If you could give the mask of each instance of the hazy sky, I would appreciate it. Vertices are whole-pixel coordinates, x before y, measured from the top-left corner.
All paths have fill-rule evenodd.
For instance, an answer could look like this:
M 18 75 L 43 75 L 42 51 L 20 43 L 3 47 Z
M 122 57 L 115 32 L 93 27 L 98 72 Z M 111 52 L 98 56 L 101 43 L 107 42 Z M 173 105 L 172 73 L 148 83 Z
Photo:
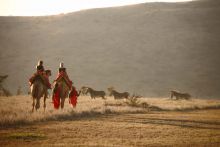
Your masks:
M 0 0 L 0 16 L 10 16 L 8 15 L 17 16 L 32 16 L 51 15 L 72 12 L 81 10 L 85 9 L 94 8 L 109 7 L 116 6 L 120 6 L 134 4 L 148 2 L 176 2 L 189 1 L 193 1 L 191 0 Z

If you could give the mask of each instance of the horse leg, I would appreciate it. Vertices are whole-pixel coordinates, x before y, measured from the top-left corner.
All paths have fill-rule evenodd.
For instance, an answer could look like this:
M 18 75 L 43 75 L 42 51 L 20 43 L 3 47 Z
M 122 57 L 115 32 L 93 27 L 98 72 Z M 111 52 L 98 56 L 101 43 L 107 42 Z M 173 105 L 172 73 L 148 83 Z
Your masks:
M 44 106 L 44 111 L 45 113 L 46 105 L 46 100 L 48 97 L 48 91 L 46 90 L 44 94 L 44 103 L 43 108 Z
M 35 108 L 36 110 L 40 108 L 40 98 L 37 98 L 37 100 Z
M 44 106 L 44 111 L 45 113 L 46 105 L 46 101 L 47 95 L 45 93 L 44 98 L 44 103 L 43 108 Z
M 35 99 L 33 98 L 32 108 L 32 112 L 34 112 L 35 103 Z
M 61 109 L 65 108 L 64 107 L 65 98 L 61 98 Z

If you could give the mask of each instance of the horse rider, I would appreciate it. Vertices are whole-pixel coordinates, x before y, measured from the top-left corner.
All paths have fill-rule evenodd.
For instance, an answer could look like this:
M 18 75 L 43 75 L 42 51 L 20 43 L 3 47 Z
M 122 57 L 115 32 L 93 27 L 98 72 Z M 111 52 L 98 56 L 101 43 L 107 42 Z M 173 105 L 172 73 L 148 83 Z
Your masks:
M 37 66 L 36 65 L 36 70 L 37 70 L 35 74 L 34 72 L 34 74 L 29 80 L 30 87 L 33 83 L 35 78 L 35 77 L 39 75 L 42 79 L 44 83 L 47 87 L 49 89 L 51 89 L 51 85 L 49 81 L 49 77 L 48 73 L 52 71 L 48 70 L 45 71 L 43 64 L 43 61 L 41 60 L 39 60 Z
M 56 83 L 57 83 L 57 80 L 58 82 L 61 78 L 65 78 L 64 79 L 69 88 L 70 90 L 72 86 L 72 83 L 74 83 L 70 80 L 68 75 L 66 71 L 66 68 L 64 67 L 64 63 L 61 62 L 60 64 L 59 71 L 57 77 L 54 81 Z M 56 86 L 57 84 L 55 84 L 55 88 Z

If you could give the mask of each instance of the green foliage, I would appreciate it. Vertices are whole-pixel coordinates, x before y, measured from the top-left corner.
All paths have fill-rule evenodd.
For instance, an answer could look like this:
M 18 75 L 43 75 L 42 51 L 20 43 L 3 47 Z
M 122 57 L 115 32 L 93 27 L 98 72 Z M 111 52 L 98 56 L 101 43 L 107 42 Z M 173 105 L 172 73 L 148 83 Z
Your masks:
M 16 139 L 29 140 L 44 139 L 46 138 L 46 136 L 42 134 L 34 133 L 29 133 L 25 132 L 23 133 L 13 133 L 8 135 L 7 138 L 12 139 Z

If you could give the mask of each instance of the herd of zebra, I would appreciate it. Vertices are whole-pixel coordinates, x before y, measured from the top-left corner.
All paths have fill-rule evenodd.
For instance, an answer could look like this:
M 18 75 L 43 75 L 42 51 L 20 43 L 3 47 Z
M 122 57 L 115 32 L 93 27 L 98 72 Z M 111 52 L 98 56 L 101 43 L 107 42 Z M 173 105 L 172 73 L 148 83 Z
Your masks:
M 104 91 L 99 91 L 92 89 L 93 88 L 83 86 L 79 91 L 79 95 L 85 95 L 90 94 L 91 98 L 94 99 L 100 97 L 103 99 L 106 99 L 106 92 Z M 130 97 L 131 98 L 141 98 L 142 96 L 134 94 L 131 97 L 130 94 L 127 92 L 123 92 L 121 93 L 117 91 L 112 87 L 111 87 L 107 89 L 109 92 L 109 96 L 113 96 L 115 100 L 116 99 L 121 99 L 126 98 L 126 99 Z M 176 100 L 182 99 L 189 100 L 191 97 L 191 95 L 187 93 L 183 93 L 176 91 L 172 90 L 171 92 L 170 90 L 171 94 L 170 99 L 174 99 L 174 96 Z
M 79 95 L 85 95 L 90 94 L 91 98 L 94 99 L 100 97 L 103 99 L 106 99 L 106 95 L 107 95 L 105 91 L 98 91 L 93 89 L 89 87 L 83 86 L 79 91 Z M 131 97 L 130 94 L 127 92 L 122 92 L 122 93 L 117 91 L 112 87 L 111 87 L 107 89 L 109 92 L 109 96 L 113 96 L 115 100 L 116 99 L 121 99 L 126 98 L 126 99 L 130 97 L 133 98 L 141 98 L 142 96 L 135 94 L 134 93 Z M 176 100 L 182 99 L 189 100 L 191 97 L 191 95 L 187 93 L 182 93 L 177 91 L 171 90 L 170 93 L 170 99 L 174 99 L 174 96 Z M 9 91 L 5 89 L 2 85 L 3 81 L 9 76 L 7 75 L 3 75 L 5 76 L 0 76 L 0 96 L 9 96 L 11 95 Z M 17 92 L 17 94 L 18 96 L 21 92 L 20 86 Z M 28 91 L 28 94 L 30 94 L 30 91 Z
M 79 91 L 79 95 L 85 95 L 90 94 L 91 98 L 92 99 L 99 98 L 106 99 L 107 93 L 104 91 L 99 91 L 92 89 L 93 88 L 83 86 Z M 109 96 L 113 96 L 115 100 L 116 99 L 122 99 L 127 98 L 125 99 L 129 98 L 130 94 L 127 92 L 120 92 L 116 91 L 113 87 L 111 87 L 107 89 L 109 92 Z

